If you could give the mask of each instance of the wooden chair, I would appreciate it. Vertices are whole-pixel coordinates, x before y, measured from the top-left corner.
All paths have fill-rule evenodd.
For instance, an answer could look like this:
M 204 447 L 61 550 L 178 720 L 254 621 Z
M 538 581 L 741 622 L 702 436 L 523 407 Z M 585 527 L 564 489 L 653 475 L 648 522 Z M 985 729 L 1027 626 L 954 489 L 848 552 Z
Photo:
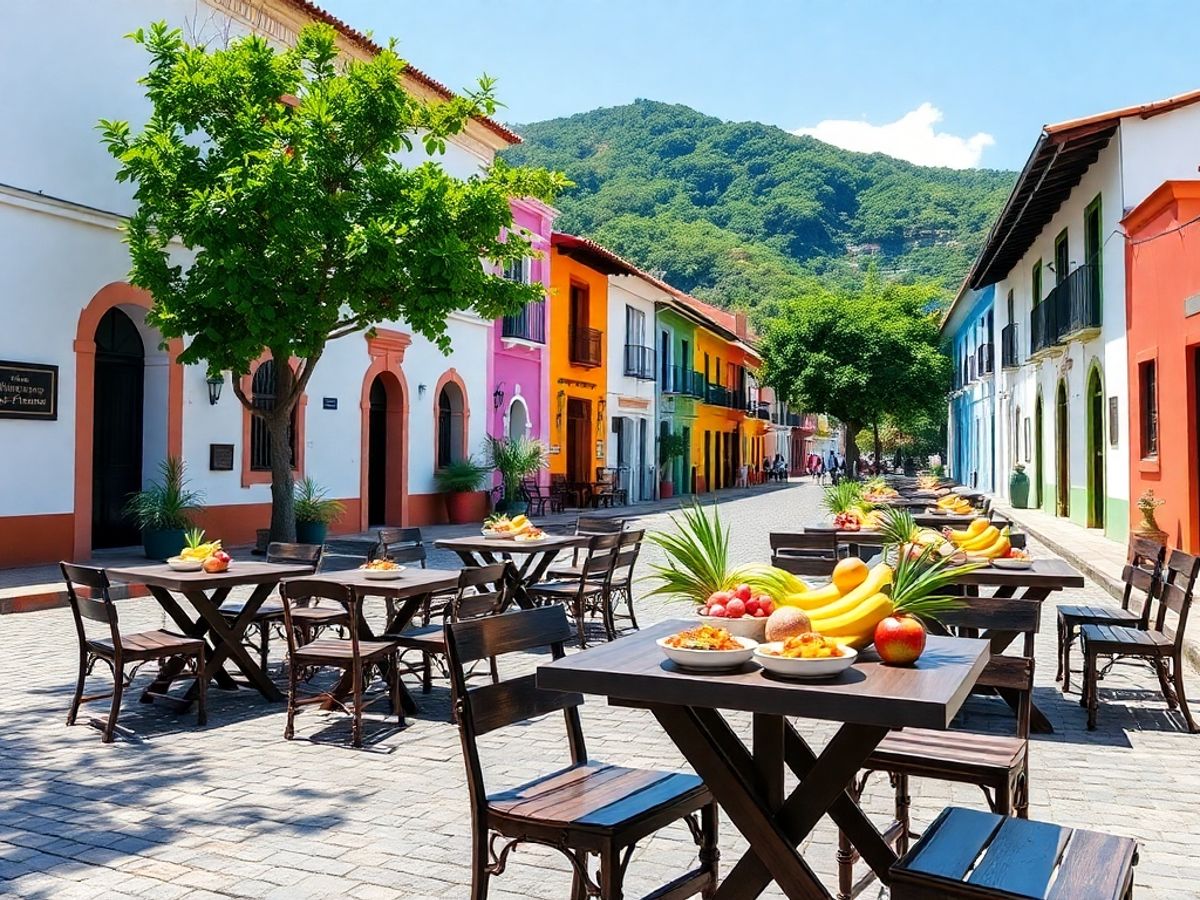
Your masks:
M 891 868 L 891 900 L 955 900 L 959 898 L 1010 900 L 1123 900 L 1132 896 L 1133 868 L 1138 862 L 1138 847 L 1132 839 L 1042 822 L 1014 819 L 976 810 L 949 807 L 940 814 L 917 844 Z
M 286 740 L 293 740 L 295 715 L 299 707 L 316 703 L 332 703 L 352 715 L 352 746 L 362 747 L 362 713 L 367 704 L 364 700 L 366 678 L 375 669 L 389 684 L 389 694 L 393 710 L 402 726 L 404 720 L 401 702 L 397 644 L 392 640 L 360 640 L 361 599 L 355 591 L 342 584 L 313 578 L 285 580 L 280 586 L 289 656 L 289 680 L 287 718 L 284 735 Z M 293 617 L 299 605 L 322 599 L 333 601 L 343 607 L 349 639 L 320 637 L 302 645 L 296 637 L 301 625 Z M 351 684 L 349 704 L 331 691 L 322 691 L 310 697 L 300 698 L 297 685 L 304 671 L 326 667 L 336 668 L 349 673 Z
M 837 563 L 845 554 L 841 552 L 836 531 L 824 531 L 809 530 L 797 533 L 772 532 L 769 537 L 772 554 L 772 565 L 798 575 L 829 577 Z
M 1148 603 L 1139 626 L 1087 624 L 1080 630 L 1084 659 L 1084 682 L 1081 703 L 1088 710 L 1088 730 L 1096 728 L 1100 657 L 1130 657 L 1148 660 L 1156 673 L 1169 709 L 1179 707 L 1191 734 L 1200 731 L 1188 707 L 1183 680 L 1183 639 L 1194 594 L 1195 583 L 1200 569 L 1200 558 L 1179 550 L 1170 550 L 1156 599 L 1158 604 Z M 1179 617 L 1173 633 L 1167 626 L 1166 616 L 1169 609 Z
M 630 624 L 635 630 L 639 629 L 634 609 L 633 586 L 633 574 L 645 534 L 645 530 L 628 530 L 621 532 L 621 539 L 612 575 L 608 602 L 605 606 L 610 617 L 615 617 L 618 602 L 623 598 Z M 610 624 L 615 634 L 615 621 Z
M 271 629 L 282 625 L 284 620 L 283 603 L 279 601 L 269 599 L 260 606 L 246 631 L 244 642 L 246 646 L 258 652 L 261 666 L 265 671 L 268 665 Z M 271 563 L 295 563 L 309 565 L 315 573 L 320 564 L 323 550 L 321 545 L 275 542 L 271 542 L 266 549 L 266 562 Z M 345 617 L 340 607 L 336 609 L 315 605 L 297 611 L 296 620 L 306 642 L 320 629 L 328 625 L 343 625 Z M 221 616 L 231 623 L 241 615 L 245 606 L 245 599 L 233 599 L 223 602 L 220 608 Z
M 1124 585 L 1120 609 L 1104 605 L 1071 605 L 1057 607 L 1057 635 L 1058 665 L 1056 680 L 1062 680 L 1064 693 L 1070 689 L 1070 648 L 1082 627 L 1088 624 L 1112 626 L 1137 626 L 1146 629 L 1151 598 L 1157 593 L 1162 575 L 1162 566 L 1166 553 L 1164 546 L 1147 538 L 1134 536 L 1129 540 L 1127 562 L 1123 569 L 1121 578 Z M 1131 608 L 1135 589 L 1143 593 L 1138 611 Z
M 580 509 L 584 505 L 582 496 L 578 486 L 574 486 L 568 483 L 565 475 L 557 474 L 551 474 L 550 494 L 557 499 L 560 511 L 566 508 L 569 499 L 574 501 L 573 506 Z
M 427 555 L 420 527 L 387 527 L 377 530 L 377 543 L 372 554 L 372 558 L 387 558 L 399 563 L 419 563 L 421 568 L 426 568 Z
M 316 573 L 336 571 L 344 571 L 358 568 L 365 562 L 375 557 L 379 547 L 378 541 L 359 539 L 327 540 L 324 545 L 322 557 Z
M 615 475 L 612 469 L 597 467 L 596 472 L 596 477 L 590 492 L 590 505 L 594 508 L 611 508 L 614 504 L 616 497 Z
M 409 629 L 399 633 L 390 633 L 383 636 L 397 643 L 402 652 L 412 650 L 422 654 L 421 675 L 423 693 L 432 691 L 432 666 L 435 659 L 440 662 L 446 654 L 444 624 L 501 613 L 508 604 L 508 562 L 486 566 L 462 568 L 455 591 L 442 613 L 443 622 Z M 491 672 L 493 681 L 498 681 L 498 676 L 493 659 Z
M 978 687 L 1017 691 L 1018 701 L 1014 735 L 980 734 L 959 730 L 943 731 L 908 728 L 888 734 L 868 760 L 850 792 L 858 800 L 872 772 L 887 772 L 894 789 L 894 817 L 884 836 L 903 855 L 911 838 L 909 779 L 915 777 L 975 785 L 982 790 L 991 811 L 1001 816 L 1028 817 L 1029 778 L 1028 745 L 1033 705 L 1034 667 L 1034 640 L 1040 624 L 1041 603 L 1017 598 L 973 597 L 965 606 L 941 614 L 939 624 L 971 633 L 991 627 L 1023 634 L 1022 656 L 993 655 L 976 683 Z M 874 876 L 870 872 L 856 885 L 852 870 L 858 855 L 846 836 L 839 831 L 839 899 L 849 900 Z
M 621 517 L 611 517 L 595 515 L 581 515 L 577 517 L 574 532 L 575 536 L 591 536 L 601 534 L 609 534 L 623 532 L 626 520 Z M 581 548 L 576 548 L 571 551 L 571 560 L 570 564 L 553 565 L 548 569 L 547 574 L 550 578 L 577 578 L 580 573 L 580 561 L 582 554 Z
M 549 657 L 561 658 L 572 631 L 562 607 L 556 605 L 446 625 L 446 646 L 453 694 L 468 779 L 473 842 L 471 900 L 487 900 L 491 877 L 504 873 L 511 851 L 521 843 L 537 843 L 563 853 L 573 870 L 572 898 L 597 897 L 607 900 L 620 900 L 626 869 L 638 843 L 671 823 L 685 821 L 699 852 L 699 865 L 648 896 L 665 900 L 712 896 L 718 881 L 718 809 L 707 789 L 696 775 L 628 769 L 589 759 L 578 712 L 582 695 L 538 689 L 535 673 L 467 689 L 466 668 L 478 660 L 550 649 Z M 488 794 L 477 740 L 492 731 L 557 711 L 563 711 L 571 763 L 565 768 L 510 789 Z M 598 880 L 591 875 L 591 857 L 599 857 Z
M 530 505 L 530 514 L 536 516 L 544 516 L 548 506 L 551 514 L 563 512 L 563 499 L 561 494 L 544 492 L 541 486 L 533 479 L 522 481 L 521 486 L 522 492 Z
M 601 612 L 608 641 L 615 639 L 616 635 L 611 616 L 602 614 L 608 603 L 612 576 L 622 538 L 620 533 L 591 535 L 576 576 L 540 582 L 530 587 L 529 592 L 535 601 L 563 604 L 571 613 L 576 622 L 580 647 L 587 648 L 585 618 L 588 613 Z
M 138 670 L 145 662 L 180 657 L 190 663 L 190 673 L 183 669 L 176 678 L 195 679 L 197 687 L 197 724 L 204 727 L 207 720 L 205 662 L 205 641 L 162 630 L 120 634 L 117 610 L 109 592 L 109 581 L 103 569 L 60 562 L 60 567 L 65 583 L 79 643 L 79 664 L 77 682 L 66 723 L 69 727 L 75 724 L 80 706 L 84 703 L 111 698 L 109 715 L 102 729 L 102 742 L 112 743 L 119 714 L 123 691 L 130 685 Z M 111 669 L 114 689 L 107 693 L 84 696 L 85 679 L 93 670 L 97 662 L 103 662 Z M 84 619 L 107 625 L 107 635 L 94 638 L 87 635 Z M 86 596 L 79 591 L 80 587 L 88 589 Z

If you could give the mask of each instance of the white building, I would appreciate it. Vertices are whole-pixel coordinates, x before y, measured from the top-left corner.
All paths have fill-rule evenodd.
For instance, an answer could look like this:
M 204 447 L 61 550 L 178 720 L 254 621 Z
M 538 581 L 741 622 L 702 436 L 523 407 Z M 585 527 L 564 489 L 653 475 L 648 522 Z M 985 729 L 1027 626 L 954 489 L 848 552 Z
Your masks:
M 1129 526 L 1128 388 L 1125 331 L 1127 243 L 1119 224 L 1124 215 L 1165 179 L 1195 177 L 1200 139 L 1200 91 L 1182 96 L 1045 127 L 968 277 L 967 286 L 975 291 L 994 284 L 996 384 L 995 456 L 997 489 L 1007 498 L 1009 475 L 1016 463 L 1024 464 L 1031 482 L 1030 503 L 1089 527 L 1100 528 L 1113 540 L 1124 540 Z
M 655 451 L 656 391 L 658 373 L 654 340 L 655 302 L 668 300 L 673 296 L 644 276 L 633 274 L 609 275 L 607 338 L 608 368 L 606 403 L 611 425 L 609 430 L 607 460 L 618 469 L 621 486 L 627 490 L 630 503 L 653 499 L 657 483 Z
M 131 187 L 113 180 L 117 166 L 98 138 L 97 119 L 124 119 L 140 130 L 150 110 L 137 81 L 150 64 L 145 50 L 122 36 L 162 18 L 194 39 L 258 32 L 279 43 L 289 42 L 303 25 L 317 17 L 335 24 L 344 53 L 362 55 L 372 52 L 370 40 L 297 0 L 60 0 L 53 4 L 53 52 L 70 65 L 46 67 L 46 44 L 31 39 L 50 25 L 47 4 L 10 3 L 0 38 L 0 78 L 7 86 L 5 139 L 0 142 L 0 293 L 4 325 L 0 332 L 0 359 L 57 366 L 57 415 L 53 420 L 0 420 L 0 565 L 90 556 L 92 548 L 130 543 L 135 539 L 118 513 L 126 495 L 151 480 L 167 454 L 184 456 L 193 487 L 203 491 L 207 508 L 199 523 L 230 543 L 247 541 L 268 522 L 269 476 L 256 456 L 254 428 L 226 381 L 218 403 L 211 404 L 204 369 L 173 364 L 180 342 L 160 351 L 160 335 L 143 323 L 150 297 L 125 283 L 130 264 L 118 227 L 133 208 Z M 440 520 L 444 509 L 431 477 L 438 462 L 481 449 L 487 422 L 491 323 L 463 313 L 448 323 L 454 351 L 447 357 L 400 322 L 385 323 L 372 341 L 356 334 L 333 342 L 315 370 L 295 426 L 297 475 L 311 475 L 348 507 L 336 530 L 357 531 L 376 522 L 423 524 Z M 518 138 L 496 122 L 476 121 L 436 159 L 453 175 L 468 177 Z M 417 70 L 408 70 L 406 87 L 423 97 L 446 97 L 449 91 Z

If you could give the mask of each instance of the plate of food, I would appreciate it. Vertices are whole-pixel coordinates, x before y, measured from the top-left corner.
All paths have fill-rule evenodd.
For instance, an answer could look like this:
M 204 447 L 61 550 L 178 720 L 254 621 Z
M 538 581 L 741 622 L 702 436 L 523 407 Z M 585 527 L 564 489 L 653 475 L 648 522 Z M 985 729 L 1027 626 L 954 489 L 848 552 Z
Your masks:
M 486 538 L 502 540 L 516 540 L 520 535 L 541 531 L 524 515 L 518 515 L 510 518 L 506 515 L 494 515 L 489 517 L 483 522 L 482 533 Z
M 513 538 L 514 542 L 521 543 L 539 542 L 547 539 L 547 534 L 539 528 L 531 527 L 529 529 L 517 534 Z
M 366 579 L 373 580 L 392 580 L 400 578 L 406 568 L 389 559 L 374 559 L 359 567 Z
M 1033 562 L 1028 552 L 1023 550 L 1014 548 L 1009 550 L 1007 555 L 991 560 L 993 566 L 1001 569 L 1018 570 L 1026 570 L 1032 568 Z
M 660 639 L 656 642 L 667 657 L 679 667 L 688 671 L 709 673 L 735 670 L 741 667 L 752 658 L 759 643 L 751 638 L 733 635 L 724 628 L 705 625 L 700 625 Z
M 754 650 L 754 659 L 767 671 L 780 677 L 809 680 L 834 677 L 850 667 L 856 659 L 857 651 L 840 643 L 833 639 L 813 632 L 807 632 L 781 641 L 761 644 Z
M 193 572 L 200 571 L 203 567 L 203 560 L 191 558 L 184 558 L 177 555 L 166 560 L 167 564 L 172 570 L 182 572 Z

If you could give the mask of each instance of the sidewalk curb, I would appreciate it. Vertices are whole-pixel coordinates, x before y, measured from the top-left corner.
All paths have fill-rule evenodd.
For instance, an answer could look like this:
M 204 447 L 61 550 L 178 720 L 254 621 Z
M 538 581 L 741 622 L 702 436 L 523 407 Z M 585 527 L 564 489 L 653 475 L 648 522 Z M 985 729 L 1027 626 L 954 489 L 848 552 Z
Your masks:
M 1020 514 L 1022 510 L 1003 504 L 996 504 L 997 510 L 1018 524 L 1029 534 L 1079 570 L 1086 577 L 1097 584 L 1118 601 L 1122 599 L 1124 588 L 1124 583 L 1101 571 L 1084 557 L 1057 540 L 1049 536 L 1037 526 L 1028 524 Z M 1184 658 L 1195 672 L 1200 673 L 1200 639 L 1185 637 L 1183 649 Z

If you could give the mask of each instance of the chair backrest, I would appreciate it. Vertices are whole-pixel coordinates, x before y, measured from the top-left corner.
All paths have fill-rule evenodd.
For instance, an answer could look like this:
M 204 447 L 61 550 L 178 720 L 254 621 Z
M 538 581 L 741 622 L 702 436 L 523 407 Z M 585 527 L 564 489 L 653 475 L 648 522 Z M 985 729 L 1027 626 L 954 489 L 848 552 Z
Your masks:
M 374 541 L 358 539 L 342 539 L 325 542 L 324 548 L 318 572 L 343 571 L 357 568 L 370 559 L 378 544 Z
M 633 573 L 645 533 L 644 529 L 622 531 L 612 575 L 613 581 L 627 587 L 632 581 Z
M 1176 613 L 1178 620 L 1173 638 L 1177 648 L 1181 643 L 1186 626 L 1198 574 L 1200 570 L 1200 557 L 1173 548 L 1168 555 L 1158 593 L 1157 613 L 1152 617 L 1142 616 L 1147 627 L 1159 632 L 1166 632 L 1166 614 L 1168 609 Z
M 529 500 L 537 500 L 543 497 L 541 487 L 536 480 L 530 479 L 526 479 L 521 481 L 521 488 Z
M 794 574 L 822 577 L 831 575 L 839 559 L 838 537 L 836 531 L 809 531 L 802 532 L 772 532 L 769 537 L 772 554 L 772 565 Z
M 372 558 L 388 558 L 398 563 L 418 563 L 425 569 L 427 554 L 420 528 L 414 527 L 388 527 L 379 529 L 377 533 L 378 542 L 372 552 Z
M 467 689 L 466 669 L 475 661 L 549 648 L 548 658 L 558 659 L 564 655 L 564 642 L 572 638 L 573 632 L 563 606 L 555 604 L 549 606 L 445 624 L 446 653 L 454 705 L 468 777 L 468 785 L 475 831 L 480 832 L 487 815 L 487 795 L 477 743 L 479 737 L 500 728 L 557 711 L 564 711 L 571 761 L 577 764 L 586 761 L 587 755 L 578 710 L 583 701 L 581 694 L 539 689 L 535 672 Z
M 315 572 L 320 563 L 323 551 L 323 545 L 277 542 L 272 542 L 267 546 L 266 559 L 267 563 L 286 563 L 290 562 L 306 564 L 310 565 Z
M 1151 598 L 1157 593 L 1163 574 L 1162 568 L 1166 550 L 1162 544 L 1144 537 L 1132 536 L 1129 542 L 1126 562 L 1121 576 L 1124 586 L 1122 598 L 1122 609 L 1129 610 L 1132 604 L 1134 590 L 1142 591 L 1141 606 L 1143 624 L 1148 621 Z
M 280 584 L 279 590 L 284 610 L 284 629 L 290 653 L 294 653 L 298 648 L 296 631 L 292 623 L 292 610 L 294 606 L 311 604 L 315 600 L 325 599 L 337 602 L 347 611 L 349 622 L 348 628 L 353 657 L 359 657 L 359 607 L 360 599 L 353 589 L 340 583 L 318 578 L 287 579 Z
M 81 649 L 86 645 L 87 637 L 84 619 L 106 624 L 116 653 L 120 653 L 121 646 L 116 608 L 109 593 L 109 582 L 106 572 L 100 568 L 72 564 L 64 561 L 60 565 Z M 86 594 L 80 592 L 79 588 L 87 588 Z
M 610 580 L 618 558 L 623 539 L 623 533 L 593 534 L 589 539 L 581 568 L 581 575 L 584 580 L 590 579 L 595 580 L 597 576 L 603 576 L 607 585 Z
M 575 530 L 575 535 L 596 535 L 617 533 L 623 530 L 625 521 L 623 518 L 617 518 L 581 515 L 577 519 Z
M 1018 598 L 1009 598 L 972 596 L 960 607 L 939 614 L 938 619 L 942 625 L 975 631 L 989 629 L 1008 634 L 1016 632 L 1024 636 L 1020 656 L 1002 654 L 1006 638 L 1003 634 L 994 641 L 992 656 L 976 684 L 981 686 L 1017 690 L 1019 695 L 1016 724 L 1018 737 L 1028 740 L 1032 711 L 1032 696 L 1034 681 L 1034 641 L 1040 625 L 1041 602 Z
M 501 613 L 507 605 L 509 589 L 509 562 L 485 566 L 464 568 L 460 570 L 455 596 L 447 606 L 445 612 L 446 620 L 453 622 Z

